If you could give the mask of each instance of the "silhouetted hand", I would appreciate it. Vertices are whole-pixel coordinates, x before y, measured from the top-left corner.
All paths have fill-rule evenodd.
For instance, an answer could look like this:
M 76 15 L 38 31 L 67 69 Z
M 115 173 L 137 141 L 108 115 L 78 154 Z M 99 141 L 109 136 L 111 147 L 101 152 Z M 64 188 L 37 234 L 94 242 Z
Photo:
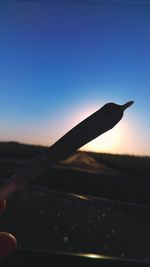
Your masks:
M 17 242 L 15 238 L 12 234 L 5 232 L 0 232 L 0 259 L 2 259 L 6 257 L 12 253 L 16 248 L 17 246 Z M 0 213 L 1 215 L 4 211 L 6 207 L 6 202 L 5 200 L 0 202 Z

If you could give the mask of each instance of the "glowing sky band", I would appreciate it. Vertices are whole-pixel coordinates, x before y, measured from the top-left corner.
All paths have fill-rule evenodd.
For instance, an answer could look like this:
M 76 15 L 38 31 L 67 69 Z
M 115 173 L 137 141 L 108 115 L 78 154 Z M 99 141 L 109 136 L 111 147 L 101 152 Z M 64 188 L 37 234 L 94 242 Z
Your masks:
M 130 101 L 123 105 L 119 105 L 114 103 L 108 103 L 104 105 L 104 106 L 81 122 L 74 127 L 49 148 L 37 158 L 33 160 L 6 182 L 0 189 L 0 201 L 9 197 L 13 193 L 18 190 L 21 190 L 25 185 L 29 183 L 37 177 L 47 170 L 52 166 L 68 157 L 78 149 L 84 145 L 112 128 L 120 121 L 123 116 L 125 109 L 129 107 L 135 102 Z

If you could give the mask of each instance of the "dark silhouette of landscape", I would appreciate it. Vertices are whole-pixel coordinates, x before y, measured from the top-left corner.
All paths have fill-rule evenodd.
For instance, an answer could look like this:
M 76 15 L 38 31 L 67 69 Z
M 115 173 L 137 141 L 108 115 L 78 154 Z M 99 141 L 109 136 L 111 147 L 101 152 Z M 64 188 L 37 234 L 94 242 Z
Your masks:
M 150 173 L 150 157 L 125 155 L 118 155 L 112 154 L 77 151 L 65 160 L 52 167 L 42 175 L 33 181 L 33 184 L 44 186 L 49 188 L 73 193 L 86 194 L 93 196 L 105 197 L 111 199 L 129 201 L 146 204 L 150 203 L 149 191 Z M 21 169 L 29 162 L 43 153 L 48 147 L 23 144 L 15 142 L 0 142 L 0 179 L 8 179 L 14 175 L 17 171 Z
M 149 246 L 150 234 L 150 157 L 146 157 L 126 155 L 119 155 L 81 151 L 77 151 L 64 160 L 52 167 L 20 191 L 11 196 L 8 200 L 7 209 L 1 220 L 1 229 L 10 232 L 16 236 L 19 249 L 38 251 L 57 251 L 73 253 L 94 253 L 101 254 L 128 259 L 127 258 L 144 261 L 149 261 L 150 250 Z M 48 147 L 23 144 L 15 142 L 0 142 L 0 180 L 2 184 L 6 181 L 33 159 L 37 157 Z

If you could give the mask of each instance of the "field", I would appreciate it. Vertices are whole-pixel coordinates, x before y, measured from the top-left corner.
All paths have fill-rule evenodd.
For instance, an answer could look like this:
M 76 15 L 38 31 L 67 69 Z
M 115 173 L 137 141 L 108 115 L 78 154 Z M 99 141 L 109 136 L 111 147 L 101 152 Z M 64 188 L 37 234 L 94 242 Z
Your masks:
M 51 168 L 22 190 L 9 198 L 6 211 L 1 220 L 1 229 L 11 232 L 17 237 L 19 249 L 28 249 L 44 251 L 56 251 L 74 253 L 92 253 L 108 255 L 112 256 L 149 262 L 150 260 L 150 250 L 149 246 L 150 236 L 150 158 L 125 155 L 116 155 L 78 151 L 71 156 L 57 165 Z M 0 143 L 0 177 L 2 183 L 8 179 L 28 163 L 32 159 L 44 151 L 46 147 L 34 146 L 11 142 L 7 143 Z

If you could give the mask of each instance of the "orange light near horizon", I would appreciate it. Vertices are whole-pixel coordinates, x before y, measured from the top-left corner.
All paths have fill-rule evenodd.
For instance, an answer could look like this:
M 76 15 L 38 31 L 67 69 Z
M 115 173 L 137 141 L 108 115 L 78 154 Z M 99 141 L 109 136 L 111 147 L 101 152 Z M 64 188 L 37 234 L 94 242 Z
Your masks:
M 126 120 L 124 117 L 116 126 L 107 132 L 98 137 L 81 148 L 80 150 L 87 151 L 89 151 L 101 153 L 124 154 L 137 155 L 144 155 L 144 151 L 142 150 L 141 145 L 139 141 L 139 137 L 137 134 L 136 128 L 135 124 L 134 127 L 131 122 Z
M 115 151 L 118 151 L 119 147 L 120 145 L 121 147 L 121 142 L 123 138 L 123 124 L 121 120 L 115 127 L 109 131 L 103 134 L 87 144 L 83 146 L 80 150 L 88 151 L 101 152 L 115 153 Z M 71 125 L 72 123 L 72 127 L 76 125 L 98 110 L 102 105 L 98 107 L 98 105 L 88 105 L 81 108 L 79 108 L 69 123 Z
M 115 126 L 112 129 L 98 137 L 92 141 L 80 148 L 80 150 L 97 152 L 110 153 L 116 153 L 114 154 L 121 153 L 121 154 L 125 153 L 129 154 L 131 150 L 130 149 L 130 136 L 134 134 L 132 133 L 131 135 L 130 124 L 126 121 L 127 120 L 123 117 L 121 121 Z M 73 113 L 72 110 L 69 113 L 69 117 L 68 119 L 68 114 L 61 119 L 61 121 L 59 120 L 57 125 L 51 129 L 55 129 L 55 138 L 54 142 L 58 140 L 60 138 L 71 129 L 79 123 L 98 110 L 101 106 L 96 105 L 92 104 L 94 105 L 86 105 L 74 108 Z M 45 132 L 47 132 L 47 136 L 51 134 L 54 135 L 54 132 L 52 133 L 49 123 L 49 129 Z M 47 143 L 48 145 L 49 143 L 48 138 L 44 138 Z
M 98 152 L 111 153 L 116 153 L 121 145 L 121 141 L 123 137 L 123 132 L 122 125 L 116 125 L 116 126 L 107 132 L 98 137 L 82 147 L 81 150 L 88 151 Z
M 86 105 L 78 105 L 72 109 L 71 108 L 66 111 L 60 115 L 60 112 L 54 118 L 48 114 L 46 118 L 37 121 L 33 123 L 28 125 L 26 124 L 21 127 L 20 126 L 9 129 L 5 129 L 5 131 L 1 132 L 0 137 L 2 141 L 17 141 L 25 143 L 39 145 L 50 146 L 54 143 L 71 129 L 92 114 L 98 110 L 102 105 L 95 103 L 86 103 Z M 145 140 L 149 140 L 148 130 L 145 134 L 140 126 L 139 121 L 125 113 L 123 117 L 119 123 L 113 128 L 82 147 L 79 149 L 81 150 L 106 153 L 121 154 L 144 155 L 150 155 L 150 149 L 149 142 L 146 143 Z

